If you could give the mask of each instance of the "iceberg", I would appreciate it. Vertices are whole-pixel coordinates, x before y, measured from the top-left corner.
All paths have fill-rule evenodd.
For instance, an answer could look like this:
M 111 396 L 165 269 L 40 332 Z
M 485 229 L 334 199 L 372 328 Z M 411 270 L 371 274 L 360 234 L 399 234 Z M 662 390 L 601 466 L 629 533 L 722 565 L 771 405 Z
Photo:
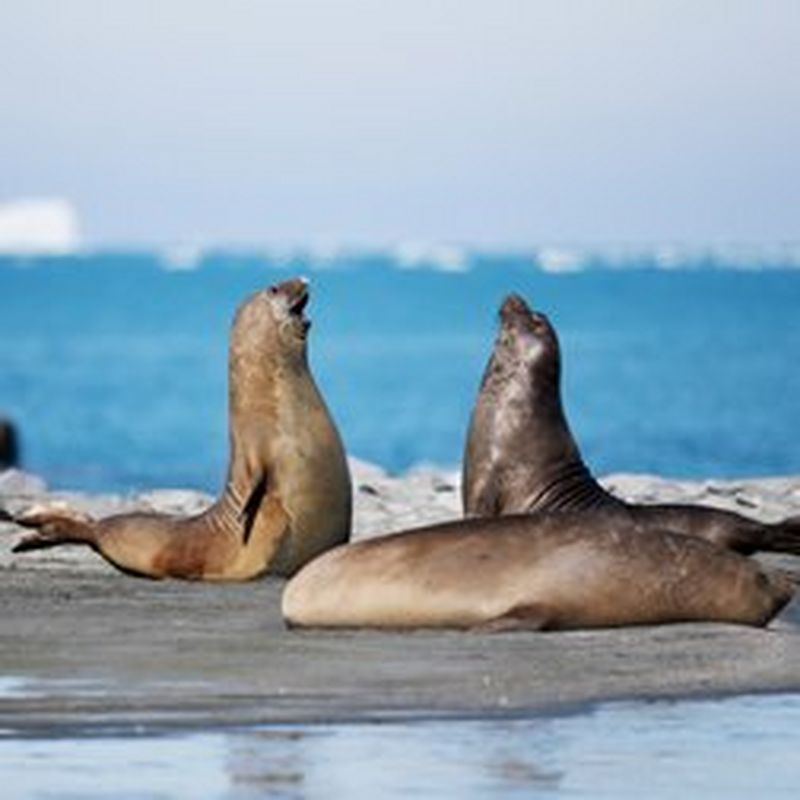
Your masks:
M 464 251 L 454 245 L 440 244 L 431 244 L 420 242 L 404 242 L 393 248 L 392 255 L 399 268 L 410 270 L 424 268 L 430 268 L 445 272 L 464 272 L 470 267 Z
M 570 273 L 582 271 L 585 267 L 585 254 L 571 249 L 556 247 L 546 247 L 539 249 L 534 258 L 542 271 L 549 273 Z
M 75 252 L 81 245 L 80 229 L 77 211 L 68 200 L 61 198 L 43 198 L 39 199 L 22 199 L 0 204 L 0 253 L 25 254 L 67 254 Z

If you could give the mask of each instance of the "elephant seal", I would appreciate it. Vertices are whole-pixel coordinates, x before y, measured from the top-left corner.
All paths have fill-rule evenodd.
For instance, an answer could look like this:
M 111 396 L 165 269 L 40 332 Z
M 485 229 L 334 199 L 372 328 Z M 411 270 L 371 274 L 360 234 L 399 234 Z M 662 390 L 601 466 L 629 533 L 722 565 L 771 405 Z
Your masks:
M 289 627 L 472 628 L 494 631 L 521 629 L 544 630 L 608 627 L 688 621 L 712 621 L 764 626 L 790 601 L 795 587 L 789 578 L 739 554 L 681 534 L 644 530 L 606 510 L 544 513 L 488 519 L 462 520 L 347 545 L 328 551 L 304 567 L 288 583 L 282 596 L 282 613 Z
M 294 278 L 255 293 L 239 307 L 231 330 L 229 357 L 229 412 L 230 458 L 226 486 L 216 503 L 201 515 L 184 518 L 152 513 L 123 514 L 95 521 L 66 510 L 32 509 L 14 520 L 19 524 L 36 530 L 18 542 L 15 552 L 76 543 L 88 545 L 123 572 L 154 578 L 169 577 L 197 580 L 247 580 L 268 572 L 288 576 L 319 553 L 348 539 L 351 521 L 351 487 L 349 471 L 339 434 L 313 379 L 307 360 L 307 334 L 310 324 L 303 313 L 309 298 L 306 281 Z
M 770 525 L 731 512 L 701 506 L 673 504 L 643 505 L 627 503 L 609 493 L 596 481 L 585 464 L 569 428 L 562 406 L 560 390 L 560 350 L 555 330 L 544 314 L 531 311 L 522 298 L 511 294 L 500 307 L 500 328 L 471 418 L 463 462 L 462 500 L 466 516 L 492 516 L 554 510 L 603 510 L 647 528 L 667 529 L 692 536 L 747 554 L 762 550 L 800 554 L 800 517 L 793 517 Z
M 6 419 L 0 417 L 0 470 L 17 466 L 19 461 L 19 450 L 18 439 L 14 425 Z

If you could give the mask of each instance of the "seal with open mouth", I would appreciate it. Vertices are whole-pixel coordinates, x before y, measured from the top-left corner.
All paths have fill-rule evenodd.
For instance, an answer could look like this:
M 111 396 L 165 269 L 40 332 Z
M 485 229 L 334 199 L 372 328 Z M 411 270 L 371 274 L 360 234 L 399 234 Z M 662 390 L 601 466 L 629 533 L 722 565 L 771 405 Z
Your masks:
M 16 523 L 34 529 L 15 545 L 15 553 L 65 544 L 86 544 L 123 572 L 154 578 L 169 577 L 199 580 L 246 580 L 268 572 L 288 576 L 321 552 L 348 539 L 351 522 L 351 482 L 344 449 L 336 427 L 311 374 L 307 359 L 307 336 L 310 324 L 304 313 L 309 297 L 306 280 L 293 278 L 255 293 L 239 307 L 232 327 L 229 354 L 229 417 L 230 459 L 226 484 L 218 501 L 203 514 L 184 518 L 152 513 L 134 513 L 114 516 L 96 521 L 69 510 L 34 508 L 15 518 Z
M 763 550 L 800 554 L 800 517 L 794 517 L 769 525 L 729 511 L 700 506 L 673 504 L 645 505 L 627 503 L 608 493 L 593 477 L 584 462 L 566 421 L 560 393 L 560 348 L 555 330 L 545 315 L 531 310 L 521 297 L 511 294 L 500 307 L 500 329 L 481 385 L 468 432 L 463 465 L 462 499 L 466 516 L 490 516 L 564 510 L 603 510 L 641 526 L 669 530 L 701 538 L 745 554 Z

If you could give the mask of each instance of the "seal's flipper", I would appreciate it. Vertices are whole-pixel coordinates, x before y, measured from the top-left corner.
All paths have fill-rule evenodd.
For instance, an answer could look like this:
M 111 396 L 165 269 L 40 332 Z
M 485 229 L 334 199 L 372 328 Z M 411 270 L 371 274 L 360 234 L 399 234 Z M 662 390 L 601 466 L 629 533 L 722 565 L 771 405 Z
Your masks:
M 291 520 L 280 499 L 275 493 L 268 493 L 259 506 L 256 507 L 250 520 L 249 540 L 238 548 L 231 566 L 221 575 L 206 575 L 206 579 L 221 580 L 243 580 L 256 578 L 267 572 L 282 575 L 288 575 L 293 571 L 287 565 L 287 560 L 291 554 L 288 550 L 291 536 Z
M 41 512 L 26 514 L 12 519 L 15 523 L 24 527 L 36 529 L 35 531 L 21 538 L 12 548 L 12 552 L 22 552 L 53 547 L 65 544 L 86 544 L 91 546 L 95 545 L 94 524 L 87 519 L 67 514 Z
M 800 516 L 794 516 L 773 524 L 769 526 L 769 531 L 765 548 L 777 552 L 782 552 L 796 555 L 800 555 Z
M 279 497 L 271 493 L 262 504 L 263 515 L 270 532 L 270 539 L 267 548 L 267 562 L 269 566 L 269 571 L 278 574 L 285 575 L 291 572 L 285 562 L 287 555 L 285 549 L 288 544 L 291 533 L 291 518 Z
M 256 516 L 268 489 L 268 474 L 265 469 L 260 474 L 252 486 L 249 495 L 242 508 L 239 515 L 243 525 L 243 539 L 244 545 L 248 543 L 252 529 Z
M 21 553 L 40 549 L 44 549 L 61 545 L 66 543 L 64 540 L 55 538 L 48 537 L 37 532 L 25 535 L 17 541 L 12 548 L 12 553 Z
M 516 605 L 502 615 L 475 626 L 471 630 L 478 633 L 491 633 L 521 631 L 542 631 L 552 627 L 553 617 L 551 610 L 540 604 Z

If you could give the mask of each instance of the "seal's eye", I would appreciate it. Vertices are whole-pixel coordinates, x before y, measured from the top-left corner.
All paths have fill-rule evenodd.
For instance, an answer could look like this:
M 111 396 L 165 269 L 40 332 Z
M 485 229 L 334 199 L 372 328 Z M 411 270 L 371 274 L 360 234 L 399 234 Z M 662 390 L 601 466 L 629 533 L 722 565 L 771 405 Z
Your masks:
M 270 286 L 268 290 L 269 294 L 275 296 L 273 295 L 277 295 L 278 291 L 277 287 L 273 286 Z

